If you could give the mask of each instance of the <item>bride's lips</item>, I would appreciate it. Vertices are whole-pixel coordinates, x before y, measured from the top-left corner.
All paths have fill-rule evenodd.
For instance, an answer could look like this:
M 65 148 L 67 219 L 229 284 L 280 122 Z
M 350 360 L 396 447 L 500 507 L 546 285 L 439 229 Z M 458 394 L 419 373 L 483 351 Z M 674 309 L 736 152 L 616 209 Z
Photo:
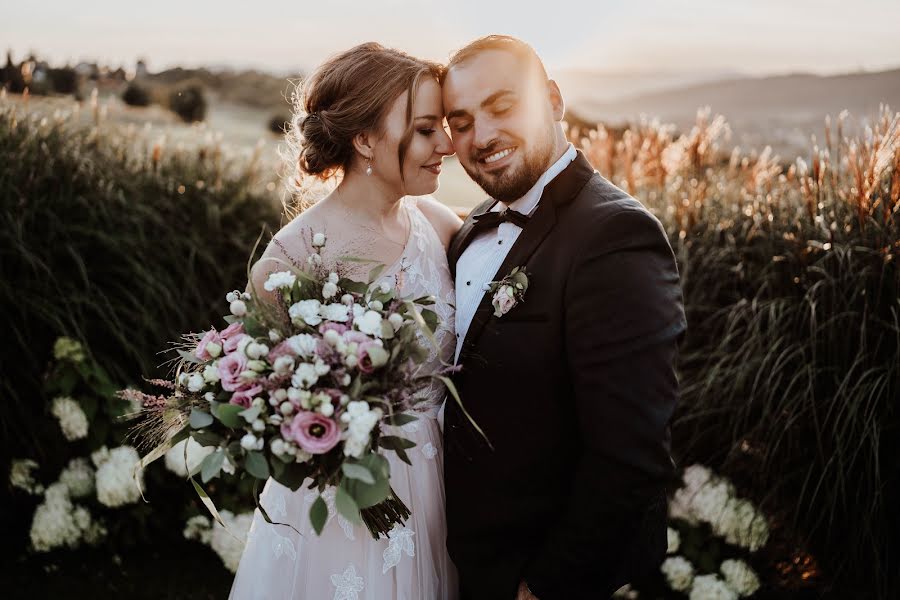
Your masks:
M 423 168 L 435 175 L 439 175 L 441 171 L 441 162 L 437 162 L 429 165 L 423 165 L 422 169 Z

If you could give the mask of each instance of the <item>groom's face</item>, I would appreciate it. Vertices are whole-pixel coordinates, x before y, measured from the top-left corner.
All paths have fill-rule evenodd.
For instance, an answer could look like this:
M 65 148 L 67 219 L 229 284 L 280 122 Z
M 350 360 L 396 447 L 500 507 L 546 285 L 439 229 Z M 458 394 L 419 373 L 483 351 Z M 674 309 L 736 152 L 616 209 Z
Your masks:
M 538 69 L 524 63 L 511 53 L 503 50 L 485 50 L 459 64 L 452 66 L 445 77 L 443 88 L 444 107 L 457 157 L 469 176 L 493 198 L 509 203 L 523 196 L 551 164 L 554 157 L 555 131 L 562 116 L 561 99 L 555 84 L 538 73 Z

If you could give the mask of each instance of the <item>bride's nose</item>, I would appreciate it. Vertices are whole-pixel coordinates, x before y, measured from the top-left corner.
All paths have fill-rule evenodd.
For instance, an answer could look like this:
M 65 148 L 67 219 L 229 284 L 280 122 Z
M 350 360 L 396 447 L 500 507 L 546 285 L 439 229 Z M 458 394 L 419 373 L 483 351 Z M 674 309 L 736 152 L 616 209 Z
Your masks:
M 445 130 L 442 128 L 438 130 L 439 134 L 439 140 L 435 150 L 435 152 L 443 156 L 451 156 L 455 154 L 455 149 L 449 136 Z

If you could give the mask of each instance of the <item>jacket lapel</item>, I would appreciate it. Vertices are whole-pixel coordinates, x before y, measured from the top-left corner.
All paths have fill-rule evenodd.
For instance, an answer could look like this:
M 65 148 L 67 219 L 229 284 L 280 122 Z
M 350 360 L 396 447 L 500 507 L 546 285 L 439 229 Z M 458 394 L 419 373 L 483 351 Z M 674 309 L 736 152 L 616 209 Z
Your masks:
M 448 252 L 448 261 L 452 277 L 455 281 L 456 273 L 456 263 L 474 236 L 475 217 L 489 211 L 496 205 L 498 201 L 493 199 L 488 199 L 472 211 L 467 217 L 461 228 L 454 237 L 450 245 Z
M 558 209 L 575 197 L 593 175 L 595 170 L 579 150 L 574 161 L 545 187 L 537 209 L 509 252 L 492 279 L 496 281 L 502 279 L 516 266 L 524 266 L 556 224 Z M 461 361 L 466 353 L 474 347 L 482 331 L 493 315 L 492 297 L 489 292 L 485 292 L 469 326 L 464 339 L 459 359 Z M 462 246 L 455 258 L 457 260 L 466 246 Z M 467 220 L 470 225 L 469 237 L 471 237 L 471 222 Z

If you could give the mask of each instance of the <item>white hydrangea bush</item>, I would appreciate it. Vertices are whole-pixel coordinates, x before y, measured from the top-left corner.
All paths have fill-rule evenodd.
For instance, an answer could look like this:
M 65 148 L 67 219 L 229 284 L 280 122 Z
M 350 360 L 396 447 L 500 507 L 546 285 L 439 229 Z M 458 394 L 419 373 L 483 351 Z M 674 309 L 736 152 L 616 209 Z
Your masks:
M 184 538 L 198 541 L 210 547 L 221 559 L 225 567 L 232 573 L 236 572 L 246 543 L 246 539 L 253 519 L 253 512 L 247 512 L 236 515 L 229 510 L 222 510 L 219 514 L 225 524 L 224 529 L 219 523 L 214 523 L 206 516 L 199 516 L 191 517 L 186 523 L 184 531 Z

